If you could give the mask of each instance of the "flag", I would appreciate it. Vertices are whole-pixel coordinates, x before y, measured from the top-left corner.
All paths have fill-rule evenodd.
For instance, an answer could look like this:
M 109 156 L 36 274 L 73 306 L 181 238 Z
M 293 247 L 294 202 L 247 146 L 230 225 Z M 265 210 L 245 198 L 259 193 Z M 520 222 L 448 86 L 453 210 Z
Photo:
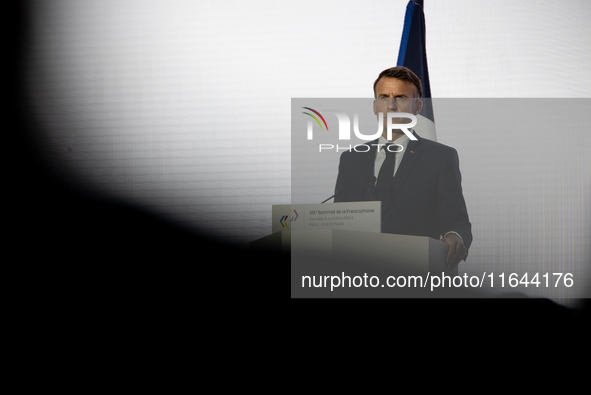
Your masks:
M 425 39 L 425 21 L 423 7 L 424 0 L 411 0 L 407 5 L 404 24 L 398 58 L 397 65 L 407 67 L 417 75 L 421 81 L 423 90 L 423 108 L 417 119 L 417 124 L 414 128 L 420 136 L 433 140 L 436 140 L 434 117 L 429 78 L 427 62 Z

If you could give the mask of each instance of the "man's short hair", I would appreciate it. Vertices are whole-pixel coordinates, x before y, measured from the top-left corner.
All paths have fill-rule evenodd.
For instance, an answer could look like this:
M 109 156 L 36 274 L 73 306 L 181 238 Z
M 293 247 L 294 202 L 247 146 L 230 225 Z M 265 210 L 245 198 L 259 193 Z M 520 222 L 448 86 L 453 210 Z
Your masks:
M 389 78 L 394 78 L 414 84 L 417 90 L 419 98 L 422 98 L 423 93 L 422 89 L 422 85 L 420 80 L 417 75 L 413 73 L 410 69 L 402 66 L 396 66 L 385 70 L 380 73 L 373 86 L 374 94 L 374 98 L 376 95 L 376 86 L 379 80 L 384 77 Z

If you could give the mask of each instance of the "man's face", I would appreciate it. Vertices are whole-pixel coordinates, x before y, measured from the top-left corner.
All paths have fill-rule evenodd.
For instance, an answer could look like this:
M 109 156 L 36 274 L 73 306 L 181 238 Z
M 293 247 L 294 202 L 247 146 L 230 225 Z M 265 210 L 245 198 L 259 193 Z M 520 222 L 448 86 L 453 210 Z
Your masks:
M 387 112 L 400 112 L 411 113 L 415 115 L 419 114 L 422 108 L 422 101 L 417 98 L 418 94 L 416 87 L 412 83 L 393 78 L 382 77 L 376 85 L 376 98 L 373 104 L 373 110 L 377 117 L 381 111 L 384 115 L 384 138 L 387 127 Z M 393 118 L 391 122 L 400 124 L 405 123 L 411 123 L 411 120 L 407 118 Z

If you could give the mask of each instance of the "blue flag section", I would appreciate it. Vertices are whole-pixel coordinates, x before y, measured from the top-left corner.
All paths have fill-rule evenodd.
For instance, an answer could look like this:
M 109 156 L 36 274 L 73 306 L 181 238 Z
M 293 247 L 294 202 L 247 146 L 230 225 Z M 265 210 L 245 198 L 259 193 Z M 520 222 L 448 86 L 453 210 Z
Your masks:
M 423 91 L 423 98 L 428 99 L 423 101 L 423 108 L 418 118 L 416 130 L 419 135 L 436 141 L 433 107 L 432 103 L 427 61 L 425 39 L 425 22 L 423 6 L 424 0 L 410 0 L 407 6 L 397 65 L 407 67 L 417 75 L 421 80 Z

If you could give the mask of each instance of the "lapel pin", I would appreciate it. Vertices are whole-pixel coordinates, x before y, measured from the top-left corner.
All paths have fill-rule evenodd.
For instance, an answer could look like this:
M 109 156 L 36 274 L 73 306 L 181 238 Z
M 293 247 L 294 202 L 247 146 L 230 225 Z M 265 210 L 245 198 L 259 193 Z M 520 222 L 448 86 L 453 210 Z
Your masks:
M 411 154 L 414 154 L 414 151 L 411 150 L 411 152 L 410 150 Z

